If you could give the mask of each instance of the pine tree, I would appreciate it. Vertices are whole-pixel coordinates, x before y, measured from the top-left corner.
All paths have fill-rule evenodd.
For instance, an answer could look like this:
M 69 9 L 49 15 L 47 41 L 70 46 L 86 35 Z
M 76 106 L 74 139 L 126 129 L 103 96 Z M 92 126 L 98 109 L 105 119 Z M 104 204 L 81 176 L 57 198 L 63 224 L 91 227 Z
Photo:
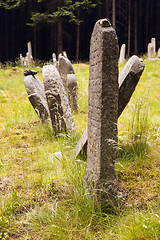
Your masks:
M 77 25 L 77 29 L 76 56 L 76 60 L 78 60 L 79 56 L 79 40 L 80 30 L 79 28 L 82 21 L 80 18 L 80 13 L 82 9 L 84 10 L 88 10 L 98 6 L 96 5 L 102 3 L 98 0 L 93 1 L 87 0 L 74 1 L 72 0 L 40 0 L 38 1 L 41 5 L 42 3 L 45 5 L 44 12 L 41 7 L 39 10 L 41 11 L 32 13 L 32 17 L 31 18 L 32 22 L 30 25 L 34 27 L 44 23 L 52 24 L 56 24 L 57 26 L 57 52 L 58 54 L 63 51 L 63 26 L 64 22 L 74 23 Z

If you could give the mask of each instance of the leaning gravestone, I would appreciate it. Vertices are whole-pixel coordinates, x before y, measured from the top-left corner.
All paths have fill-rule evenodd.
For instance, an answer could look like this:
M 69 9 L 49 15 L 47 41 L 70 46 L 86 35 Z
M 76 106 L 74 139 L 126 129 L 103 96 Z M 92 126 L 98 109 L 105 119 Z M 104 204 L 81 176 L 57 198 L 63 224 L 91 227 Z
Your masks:
M 106 207 L 109 205 L 117 205 L 118 201 L 118 192 L 116 174 L 114 162 L 115 162 L 117 145 L 117 134 L 118 100 L 118 42 L 116 34 L 110 23 L 107 19 L 100 20 L 95 24 L 91 39 L 89 71 L 89 95 L 88 118 L 88 153 L 86 173 L 86 183 L 92 195 L 96 194 L 101 203 L 102 207 Z
M 44 122 L 48 119 L 49 115 L 49 112 L 46 98 L 45 94 L 44 87 L 43 83 L 36 77 L 34 76 L 35 72 L 30 70 L 28 70 L 26 71 L 24 73 L 25 77 L 24 78 L 24 82 L 26 90 L 28 94 L 29 101 L 30 101 L 32 105 L 42 122 Z M 28 71 L 28 74 L 27 72 Z
M 44 66 L 42 71 L 43 73 L 43 79 L 45 90 L 45 92 L 49 108 L 52 124 L 54 130 L 55 136 L 59 135 L 61 133 L 68 131 L 70 134 L 75 132 L 75 127 L 74 122 L 71 111 L 66 94 L 61 78 L 58 71 L 56 67 L 52 65 L 47 65 L 45 66 Z
M 118 107 L 118 117 L 119 117 L 128 103 L 134 91 L 139 80 L 144 69 L 145 65 L 141 59 L 135 55 L 134 55 L 127 62 L 119 75 L 118 84 L 119 82 L 119 88 Z M 86 152 L 87 147 L 88 133 L 88 129 L 87 127 L 75 148 L 74 151 L 75 158 L 76 158 L 82 150 L 83 154 L 87 155 L 87 150 Z
M 135 89 L 145 67 L 145 65 L 141 59 L 135 55 L 133 55 L 127 62 L 121 72 L 120 72 L 118 81 L 119 85 L 119 90 L 118 109 L 118 117 L 119 117 L 128 103 Z

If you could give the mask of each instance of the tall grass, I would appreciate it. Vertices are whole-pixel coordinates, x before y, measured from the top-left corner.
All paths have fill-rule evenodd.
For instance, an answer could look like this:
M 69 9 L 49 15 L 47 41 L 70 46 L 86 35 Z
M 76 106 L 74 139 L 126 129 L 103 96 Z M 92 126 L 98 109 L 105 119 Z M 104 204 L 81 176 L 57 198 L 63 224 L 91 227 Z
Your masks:
M 159 124 L 160 117 L 159 112 L 160 105 L 159 96 L 160 89 L 159 78 L 160 74 L 159 69 L 160 62 L 149 62 L 145 59 L 146 67 L 141 79 L 128 105 L 120 117 L 118 125 L 119 131 L 119 152 L 116 163 L 118 186 L 128 193 L 128 199 L 122 206 L 111 213 L 104 213 L 100 207 L 95 207 L 94 199 L 86 192 L 84 181 L 86 162 L 83 158 L 75 160 L 72 151 L 83 131 L 87 127 L 89 69 L 88 64 L 74 64 L 78 85 L 78 95 L 79 113 L 74 115 L 77 133 L 75 136 L 62 135 L 59 139 L 54 137 L 51 123 L 42 124 L 29 102 L 23 83 L 23 68 L 11 65 L 1 69 L 0 74 L 1 81 L 0 86 L 0 179 L 0 218 L 0 239 L 15 238 L 30 239 L 63 239 L 95 239 L 111 240 L 118 239 L 160 239 L 159 198 L 160 191 L 159 182 L 160 171 Z M 34 66 L 34 70 L 38 70 L 38 78 L 42 79 L 41 67 Z
M 149 149 L 149 141 L 148 143 L 149 137 L 149 108 L 147 103 L 141 98 L 142 99 L 137 99 L 135 103 L 132 104 L 132 110 L 129 122 L 128 123 L 128 128 L 125 137 L 125 142 L 122 136 L 122 141 L 121 139 L 121 135 L 119 135 L 119 148 L 120 146 L 119 154 L 119 158 L 120 156 L 123 158 L 127 158 L 127 162 L 130 158 L 130 160 L 134 160 L 137 158 L 142 158 L 146 157 Z

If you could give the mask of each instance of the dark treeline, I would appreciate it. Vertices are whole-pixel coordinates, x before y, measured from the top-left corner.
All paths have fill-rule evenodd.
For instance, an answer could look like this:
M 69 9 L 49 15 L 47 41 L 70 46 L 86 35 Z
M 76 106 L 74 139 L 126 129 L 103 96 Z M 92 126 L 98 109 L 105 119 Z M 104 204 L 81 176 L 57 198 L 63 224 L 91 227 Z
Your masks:
M 157 41 L 157 50 L 160 46 L 160 0 L 106 0 L 102 1 L 98 0 L 91 1 L 85 0 L 78 1 L 56 0 L 4 0 L 6 1 L 0 0 L 0 61 L 15 61 L 21 52 L 25 57 L 27 50 L 27 42 L 31 41 L 34 59 L 48 60 L 52 58 L 52 52 L 58 53 L 64 50 L 67 52 L 69 59 L 76 61 L 81 60 L 88 60 L 89 56 L 90 39 L 94 24 L 98 19 L 107 17 L 111 20 L 112 25 L 116 30 L 118 36 L 119 46 L 124 43 L 126 44 L 126 52 L 127 56 L 131 56 L 133 54 L 141 55 L 147 52 L 147 46 L 153 36 Z

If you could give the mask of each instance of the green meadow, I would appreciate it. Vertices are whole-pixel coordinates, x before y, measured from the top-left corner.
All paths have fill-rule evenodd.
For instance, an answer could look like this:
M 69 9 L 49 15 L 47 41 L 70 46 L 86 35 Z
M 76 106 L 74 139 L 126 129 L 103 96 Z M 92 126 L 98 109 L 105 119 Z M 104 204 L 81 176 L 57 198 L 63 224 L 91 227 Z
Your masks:
M 14 67 L 7 65 L 1 66 L 0 73 L 0 239 L 51 240 L 75 240 L 79 239 L 92 240 L 160 240 L 160 60 L 154 61 L 148 61 L 144 56 L 145 69 L 129 103 L 118 120 L 118 152 L 115 167 L 116 167 L 118 186 L 128 194 L 128 199 L 122 205 L 107 212 L 103 212 L 100 206 L 95 205 L 94 201 L 85 190 L 84 181 L 86 162 L 86 157 L 79 157 L 75 159 L 72 152 L 81 135 L 87 126 L 88 110 L 88 90 L 89 68 L 88 63 L 73 64 L 78 84 L 78 100 L 79 110 L 78 114 L 73 114 L 77 133 L 73 136 L 63 135 L 58 138 L 54 137 L 52 127 L 50 122 L 42 124 L 29 101 L 23 81 L 23 73 L 25 69 L 18 65 Z M 42 68 L 36 66 L 31 68 L 38 71 L 37 77 L 42 81 Z M 54 157 L 54 152 L 62 152 L 62 158 Z M 119 65 L 120 72 L 124 66 Z

